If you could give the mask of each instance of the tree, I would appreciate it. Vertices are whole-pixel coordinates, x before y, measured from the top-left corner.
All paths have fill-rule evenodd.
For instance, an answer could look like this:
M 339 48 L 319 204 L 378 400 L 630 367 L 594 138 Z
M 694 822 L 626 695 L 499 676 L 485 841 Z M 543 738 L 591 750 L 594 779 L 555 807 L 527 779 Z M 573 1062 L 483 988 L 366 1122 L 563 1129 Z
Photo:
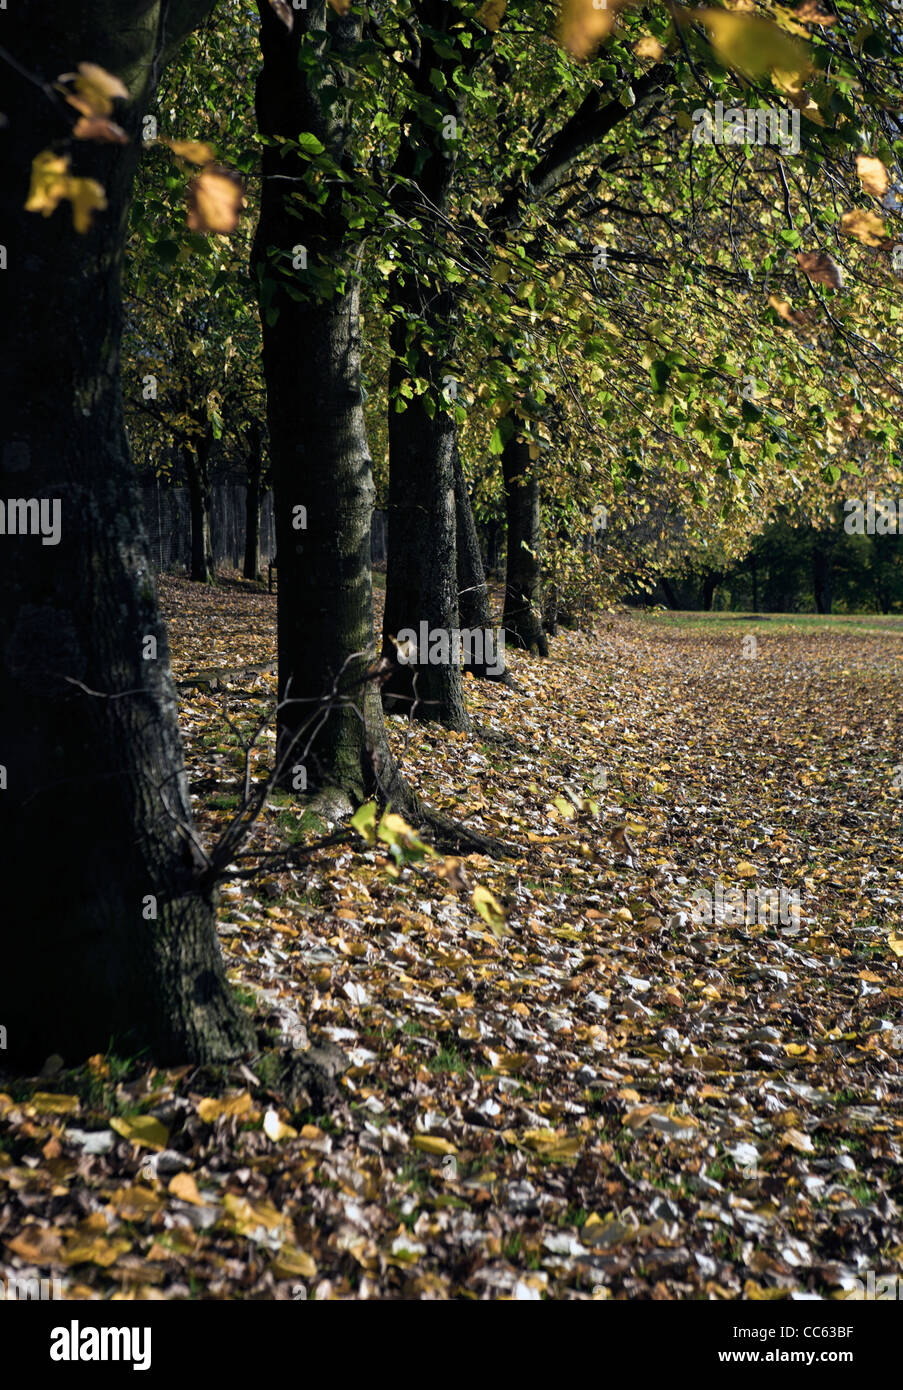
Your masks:
M 58 12 L 32 0 L 23 0 L 5 15 L 3 163 L 0 209 L 6 260 L 0 283 L 6 329 L 0 354 L 3 480 L 34 509 L 59 507 L 59 535 L 51 545 L 34 533 L 0 537 L 7 558 L 0 568 L 0 760 L 4 766 L 0 830 L 9 869 L 4 887 L 3 1017 L 13 1061 L 28 1066 L 56 1051 L 71 1060 L 116 1043 L 132 1050 L 147 1048 L 160 1060 L 224 1058 L 245 1051 L 252 1037 L 225 981 L 191 818 L 164 627 L 157 609 L 125 432 L 120 388 L 121 274 L 128 206 L 143 121 L 160 67 L 211 8 L 207 0 L 73 3 L 63 27 Z M 77 107 L 51 84 L 79 69 L 64 85 Z M 81 118 L 100 138 L 80 139 Z
M 336 816 L 374 792 L 402 809 L 414 804 L 389 752 L 377 685 L 368 673 L 375 662 L 370 545 L 373 492 L 370 454 L 365 434 L 360 374 L 360 234 L 350 225 L 356 211 L 343 189 L 354 159 L 353 89 L 362 22 L 358 14 L 340 15 L 316 0 L 294 15 L 290 30 L 267 0 L 259 0 L 262 63 L 255 103 L 263 141 L 261 209 L 251 261 L 259 293 L 279 574 L 278 599 L 279 695 L 283 705 L 278 746 L 281 754 L 313 720 L 316 730 L 305 766 L 292 774 L 293 785 L 317 791 Z M 320 704 L 333 687 L 339 702 L 320 718 Z

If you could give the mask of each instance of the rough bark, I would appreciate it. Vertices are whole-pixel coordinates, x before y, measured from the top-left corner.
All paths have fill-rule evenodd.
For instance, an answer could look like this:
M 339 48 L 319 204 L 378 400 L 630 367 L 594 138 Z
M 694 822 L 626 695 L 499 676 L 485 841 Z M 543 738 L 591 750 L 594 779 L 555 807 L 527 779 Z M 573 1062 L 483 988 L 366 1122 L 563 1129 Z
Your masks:
M 131 1052 L 145 1048 L 161 1061 L 235 1057 L 253 1042 L 224 978 L 210 898 L 197 889 L 199 875 L 165 630 L 159 617 L 123 422 L 120 385 L 121 270 L 130 188 L 139 149 L 140 120 L 167 52 L 210 9 L 206 1 L 167 8 L 156 2 L 69 4 L 63 25 L 58 8 L 21 0 L 4 17 L 4 44 L 32 80 L 6 68 L 0 212 L 8 268 L 0 273 L 4 334 L 0 348 L 0 477 L 4 496 L 60 500 L 60 543 L 46 546 L 36 534 L 0 536 L 0 761 L 6 771 L 0 797 L 0 838 L 6 863 L 0 1009 L 13 1065 L 31 1066 L 57 1051 L 70 1064 L 111 1045 Z M 73 151 L 73 170 L 103 183 L 108 205 L 85 235 L 75 233 L 68 202 L 47 218 L 24 210 L 33 156 L 67 133 L 65 110 L 42 86 L 83 61 L 95 62 L 122 77 L 134 99 L 118 118 L 133 137 L 130 146 L 83 145 Z
M 506 504 L 507 530 L 507 550 L 505 596 L 503 623 L 507 643 L 527 651 L 535 651 L 542 657 L 548 656 L 548 643 L 541 616 L 542 604 L 539 555 L 541 546 L 540 508 L 538 479 L 530 457 L 529 443 L 517 433 L 517 428 L 505 445 L 501 456 Z

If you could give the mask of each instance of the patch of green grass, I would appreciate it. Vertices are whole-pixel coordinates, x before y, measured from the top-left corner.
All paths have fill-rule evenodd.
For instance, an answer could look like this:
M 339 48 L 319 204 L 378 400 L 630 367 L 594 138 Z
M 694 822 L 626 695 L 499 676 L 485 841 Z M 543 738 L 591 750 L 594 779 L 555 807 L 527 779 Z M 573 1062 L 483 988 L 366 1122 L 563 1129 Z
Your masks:
M 463 1076 L 468 1072 L 462 1055 L 456 1049 L 449 1047 L 444 1047 L 427 1062 L 427 1069 L 432 1072 L 455 1072 Z

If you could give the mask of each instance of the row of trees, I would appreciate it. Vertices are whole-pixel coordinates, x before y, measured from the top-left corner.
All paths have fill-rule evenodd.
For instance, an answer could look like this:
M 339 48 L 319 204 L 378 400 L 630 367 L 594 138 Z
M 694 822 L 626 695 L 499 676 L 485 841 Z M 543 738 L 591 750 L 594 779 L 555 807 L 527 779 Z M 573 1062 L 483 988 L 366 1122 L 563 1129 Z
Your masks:
M 269 0 L 213 8 L 207 0 L 75 4 L 64 36 L 42 6 L 23 0 L 5 16 L 4 64 L 11 82 L 1 207 L 11 334 L 2 354 L 4 462 L 20 489 L 63 499 L 64 540 L 50 551 L 19 537 L 0 622 L 4 842 L 19 867 L 49 842 L 56 873 L 14 876 L 5 903 L 14 931 L 3 977 L 11 1048 L 33 1056 L 81 1053 L 121 1037 L 163 1056 L 229 1056 L 249 1045 L 248 1027 L 225 988 L 213 927 L 215 885 L 229 861 L 204 849 L 192 829 L 166 645 L 142 540 L 121 392 L 122 276 L 126 270 L 129 426 L 135 449 L 157 465 L 175 448 L 199 497 L 199 538 L 212 441 L 227 432 L 251 460 L 266 433 L 279 551 L 279 765 L 288 777 L 302 745 L 312 788 L 338 812 L 373 794 L 452 841 L 466 838 L 423 805 L 398 772 L 386 736 L 382 703 L 462 730 L 468 723 L 460 666 L 397 661 L 397 633 L 491 625 L 474 519 L 507 510 L 506 631 L 529 649 L 547 646 L 539 584 L 544 558 L 554 608 L 628 570 L 650 586 L 672 552 L 720 563 L 742 549 L 751 517 L 837 485 L 845 469 L 888 467 L 897 441 L 899 313 L 891 202 L 899 175 L 900 21 L 877 3 L 732 10 L 567 1 L 562 11 L 543 0 L 398 0 L 397 4 Z M 745 108 L 785 105 L 800 113 L 800 149 L 694 143 L 694 111 L 719 101 Z M 370 540 L 375 455 L 389 509 L 389 551 L 382 651 L 374 652 Z M 584 544 L 604 507 L 606 545 Z M 29 1003 L 29 982 L 42 979 L 42 1010 Z M 200 28 L 164 79 L 182 39 Z M 188 231 L 180 212 L 188 176 Z

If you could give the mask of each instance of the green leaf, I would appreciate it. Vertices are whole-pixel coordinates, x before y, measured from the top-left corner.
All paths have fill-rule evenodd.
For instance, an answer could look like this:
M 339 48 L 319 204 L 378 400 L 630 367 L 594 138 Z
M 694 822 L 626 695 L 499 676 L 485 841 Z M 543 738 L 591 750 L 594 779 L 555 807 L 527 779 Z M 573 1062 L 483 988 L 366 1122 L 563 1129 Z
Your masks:
M 653 389 L 658 394 L 662 394 L 671 374 L 671 367 L 665 362 L 661 360 L 656 360 L 650 364 L 650 373 Z
M 303 132 L 297 138 L 297 144 L 300 150 L 310 155 L 318 155 L 324 153 L 325 147 L 322 143 L 316 136 L 309 132 Z

